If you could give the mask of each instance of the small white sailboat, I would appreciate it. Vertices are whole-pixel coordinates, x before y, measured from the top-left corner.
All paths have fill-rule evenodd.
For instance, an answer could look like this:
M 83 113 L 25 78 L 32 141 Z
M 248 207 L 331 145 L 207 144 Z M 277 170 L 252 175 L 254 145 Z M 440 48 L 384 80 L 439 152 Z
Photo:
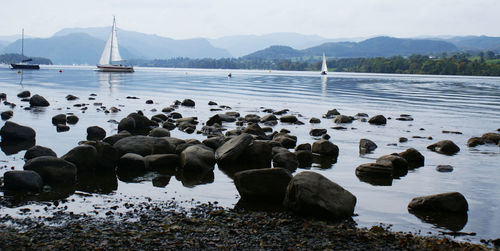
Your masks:
M 326 75 L 328 71 L 327 67 L 325 54 L 323 52 L 323 58 L 321 70 L 321 75 Z
M 133 66 L 127 66 L 120 63 L 120 62 L 124 62 L 120 55 L 118 47 L 118 43 L 116 33 L 116 24 L 114 16 L 113 18 L 113 24 L 111 33 L 107 41 L 104 49 L 101 55 L 101 57 L 97 66 L 98 71 L 107 72 L 134 72 Z

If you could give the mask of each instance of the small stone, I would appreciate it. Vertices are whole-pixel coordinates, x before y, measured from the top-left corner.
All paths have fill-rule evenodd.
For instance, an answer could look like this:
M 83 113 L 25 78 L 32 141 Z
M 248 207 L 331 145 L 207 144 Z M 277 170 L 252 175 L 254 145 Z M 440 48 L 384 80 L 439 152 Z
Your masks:
M 436 170 L 439 172 L 451 172 L 453 171 L 453 167 L 450 165 L 437 165 Z

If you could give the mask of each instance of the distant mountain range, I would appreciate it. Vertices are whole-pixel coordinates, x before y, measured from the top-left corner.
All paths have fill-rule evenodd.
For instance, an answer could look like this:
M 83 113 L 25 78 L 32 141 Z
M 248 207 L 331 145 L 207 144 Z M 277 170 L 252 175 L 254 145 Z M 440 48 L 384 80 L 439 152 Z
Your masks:
M 460 49 L 452 43 L 442 41 L 418 39 L 403 39 L 388 37 L 377 37 L 358 42 L 331 42 L 301 50 L 296 50 L 290 47 L 282 46 L 272 46 L 266 49 L 252 53 L 243 58 L 281 59 L 306 58 L 313 58 L 321 56 L 324 52 L 328 57 L 341 58 L 364 57 L 385 57 L 397 55 L 405 56 L 413 54 L 433 54 L 445 52 L 454 52 Z
M 367 38 L 352 38 L 330 39 L 315 35 L 304 35 L 296 33 L 290 33 L 283 32 L 279 33 L 274 33 L 263 35 L 245 35 L 227 36 L 215 39 L 209 39 L 210 43 L 217 47 L 227 49 L 233 57 L 241 57 L 270 46 L 279 45 L 288 46 L 300 50 L 330 42 L 351 41 L 355 42 L 363 40 Z
M 274 33 L 263 35 L 247 35 L 229 36 L 213 39 L 198 38 L 188 39 L 175 39 L 137 32 L 118 29 L 118 38 L 122 57 L 137 62 L 142 60 L 163 59 L 180 57 L 197 58 L 221 58 L 236 57 L 274 59 L 283 59 L 298 58 L 316 60 L 323 52 L 330 58 L 369 57 L 418 54 L 439 54 L 443 52 L 470 51 L 481 51 L 492 50 L 500 54 L 500 37 L 475 36 L 457 37 L 438 37 L 414 39 L 386 37 L 331 39 L 313 35 L 304 35 L 296 33 Z M 99 58 L 110 31 L 110 27 L 97 27 L 93 28 L 67 28 L 60 31 L 48 38 L 25 38 L 25 55 L 32 57 L 42 57 L 51 59 L 55 64 L 96 64 Z M 11 36 L 0 36 L 0 53 L 20 53 L 21 47 L 20 34 Z

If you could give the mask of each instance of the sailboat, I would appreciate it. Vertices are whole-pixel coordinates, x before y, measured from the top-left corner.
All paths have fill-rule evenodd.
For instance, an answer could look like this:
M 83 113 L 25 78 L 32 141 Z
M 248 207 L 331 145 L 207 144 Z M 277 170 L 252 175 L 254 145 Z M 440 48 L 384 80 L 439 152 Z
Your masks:
M 133 66 L 128 66 L 120 64 L 123 60 L 120 55 L 118 47 L 118 43 L 116 33 L 116 24 L 114 16 L 113 18 L 113 23 L 111 33 L 107 41 L 97 66 L 98 71 L 107 72 L 134 72 Z
M 323 54 L 323 58 L 321 70 L 321 75 L 326 75 L 328 71 L 326 63 L 326 58 L 324 52 Z
M 38 64 L 31 64 L 27 62 L 31 62 L 32 60 L 31 58 L 25 59 L 24 58 L 24 29 L 22 29 L 22 42 L 21 59 L 22 59 L 21 63 L 11 63 L 12 70 L 13 69 L 31 69 L 36 70 L 40 69 L 40 68 Z

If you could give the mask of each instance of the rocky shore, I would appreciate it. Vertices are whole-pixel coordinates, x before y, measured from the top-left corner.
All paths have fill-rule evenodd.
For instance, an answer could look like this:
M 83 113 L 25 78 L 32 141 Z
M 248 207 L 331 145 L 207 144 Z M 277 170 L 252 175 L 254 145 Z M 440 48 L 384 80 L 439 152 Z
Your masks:
M 142 207 L 134 213 L 138 218 L 133 220 L 123 217 L 96 218 L 92 216 L 60 213 L 48 218 L 30 218 L 18 219 L 7 216 L 0 217 L 0 250 L 170 250 L 174 249 L 191 250 L 341 250 L 486 250 L 493 247 L 492 243 L 486 242 L 481 245 L 454 241 L 444 236 L 424 237 L 410 233 L 394 232 L 384 226 L 374 226 L 370 228 L 357 228 L 352 220 L 336 221 L 328 221 L 299 217 L 286 211 L 272 212 L 246 211 L 242 209 L 225 209 L 212 204 L 203 204 L 187 211 L 176 210 L 170 206 L 158 205 L 149 205 Z
M 109 136 L 101 126 L 87 127 L 87 137 L 61 157 L 48 146 L 36 145 L 36 130 L 7 120 L 0 130 L 2 150 L 17 152 L 25 150 L 23 170 L 6 171 L 3 176 L 2 191 L 15 194 L 24 193 L 54 200 L 63 199 L 76 191 L 83 190 L 87 192 L 116 190 L 117 179 L 127 182 L 150 174 L 154 186 L 166 186 L 171 176 L 187 178 L 194 184 L 201 184 L 206 180 L 212 180 L 215 166 L 232 179 L 243 203 L 256 204 L 280 208 L 279 212 L 249 212 L 242 208 L 230 209 L 209 205 L 198 206 L 188 211 L 157 205 L 136 208 L 134 215 L 140 217 L 136 220 L 121 216 L 105 219 L 63 211 L 51 217 L 17 219 L 7 216 L 1 218 L 0 248 L 5 249 L 197 249 L 396 249 L 482 249 L 480 245 L 454 242 L 442 237 L 420 237 L 405 233 L 395 233 L 377 225 L 369 229 L 358 229 L 352 221 L 357 201 L 356 195 L 317 172 L 309 171 L 295 172 L 300 168 L 310 168 L 314 163 L 326 169 L 336 162 L 341 151 L 324 128 L 314 128 L 308 134 L 314 139 L 314 143 L 302 143 L 289 129 L 273 130 L 278 123 L 301 126 L 305 124 L 299 115 L 293 114 L 288 110 L 261 109 L 267 115 L 249 114 L 243 115 L 229 107 L 210 102 L 211 110 L 216 114 L 201 122 L 197 116 L 186 117 L 175 111 L 180 107 L 196 107 L 195 100 L 185 99 L 162 109 L 161 113 L 148 117 L 139 109 L 116 122 L 118 133 Z M 429 223 L 454 222 L 446 227 L 456 236 L 467 222 L 469 206 L 466 198 L 458 191 L 415 197 L 408 205 L 409 212 Z M 405 151 L 379 156 L 375 162 L 360 165 L 353 171 L 360 181 L 377 186 L 391 185 L 393 180 L 407 175 L 409 170 L 424 166 L 425 156 L 417 150 L 409 146 Z M 322 120 L 331 120 L 338 125 L 334 130 L 343 130 L 342 126 L 357 120 L 368 123 L 372 126 L 385 126 L 390 119 L 380 114 L 370 117 L 363 112 L 353 116 L 343 115 L 334 109 L 325 112 Z M 68 131 L 80 119 L 71 113 L 52 116 L 52 123 L 58 132 Z M 428 150 L 451 157 L 461 150 L 452 140 L 443 140 L 429 145 Z M 43 96 L 20 92 L 17 96 L 30 104 L 25 110 L 51 106 Z M 499 145 L 500 133 L 491 132 L 469 140 L 468 147 L 484 144 Z M 373 141 L 364 138 L 359 141 L 359 154 L 371 153 L 379 146 Z M 195 134 L 206 136 L 204 140 L 171 137 L 171 130 L 178 130 L 186 135 Z M 120 108 L 100 106 L 99 110 L 108 113 L 120 113 Z M 2 114 L 2 119 L 8 120 L 15 115 L 11 110 Z M 411 115 L 402 114 L 395 120 L 412 121 Z M 73 105 L 84 111 L 89 107 L 87 103 Z M 321 119 L 311 117 L 309 124 L 321 123 Z M 77 96 L 67 95 L 67 101 L 79 100 Z M 236 128 L 230 131 L 225 126 L 229 124 Z M 450 167 L 441 167 L 441 170 L 450 171 Z M 4 100 L 4 105 L 16 106 Z M 153 100 L 147 100 L 145 104 L 153 104 Z M 94 101 L 95 93 L 88 98 Z

